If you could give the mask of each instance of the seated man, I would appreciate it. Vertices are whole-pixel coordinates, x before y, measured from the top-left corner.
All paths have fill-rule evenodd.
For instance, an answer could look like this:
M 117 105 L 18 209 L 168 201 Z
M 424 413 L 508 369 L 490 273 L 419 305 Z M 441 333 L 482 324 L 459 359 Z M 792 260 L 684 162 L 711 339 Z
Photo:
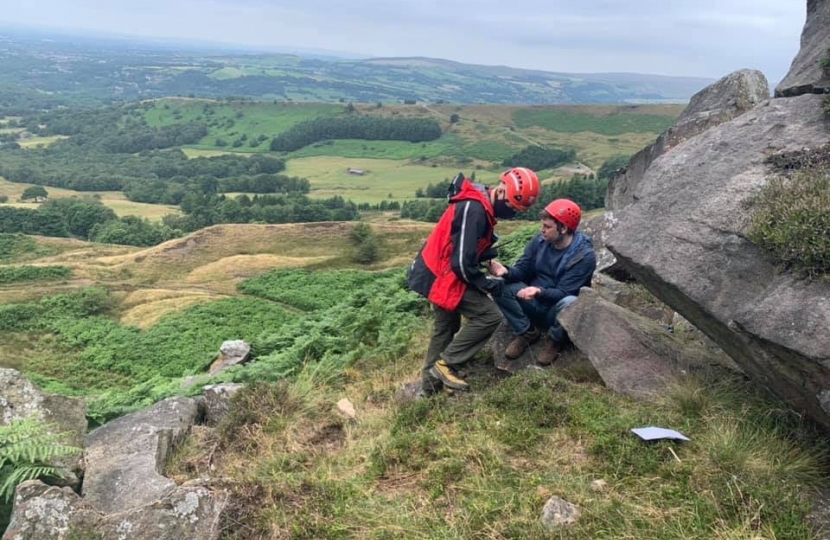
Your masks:
M 510 359 L 518 358 L 533 343 L 541 337 L 541 331 L 546 331 L 545 345 L 535 362 L 541 365 L 548 365 L 554 361 L 562 348 L 568 341 L 566 333 L 557 320 L 559 313 L 567 306 L 575 301 L 581 287 L 590 286 L 596 265 L 596 259 L 591 238 L 576 230 L 581 218 L 581 210 L 577 204 L 567 199 L 557 199 L 547 205 L 540 215 L 542 228 L 527 245 L 523 254 L 513 267 L 507 267 L 495 260 L 489 263 L 489 272 L 494 276 L 504 278 L 506 285 L 499 296 L 495 297 L 496 302 L 517 337 L 506 347 L 505 356 Z

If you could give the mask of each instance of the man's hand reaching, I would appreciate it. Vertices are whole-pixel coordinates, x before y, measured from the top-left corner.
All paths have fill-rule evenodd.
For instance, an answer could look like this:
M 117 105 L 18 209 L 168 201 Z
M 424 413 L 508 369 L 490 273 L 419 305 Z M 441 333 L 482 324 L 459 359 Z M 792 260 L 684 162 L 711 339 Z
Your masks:
M 489 261 L 488 266 L 488 270 L 490 274 L 496 277 L 504 277 L 508 273 L 508 269 L 504 265 L 494 259 Z
M 521 300 L 529 301 L 533 299 L 539 295 L 543 291 L 537 287 L 526 287 L 518 290 L 517 297 Z

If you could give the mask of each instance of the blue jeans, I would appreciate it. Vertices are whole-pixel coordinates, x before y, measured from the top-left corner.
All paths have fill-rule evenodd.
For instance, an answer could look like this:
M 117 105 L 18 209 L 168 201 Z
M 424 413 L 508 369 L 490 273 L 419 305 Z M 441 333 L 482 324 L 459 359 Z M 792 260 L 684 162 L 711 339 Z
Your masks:
M 505 284 L 499 297 L 494 298 L 508 323 L 517 335 L 521 335 L 530 330 L 531 326 L 535 326 L 542 331 L 546 330 L 549 336 L 554 342 L 561 343 L 567 341 L 567 334 L 557 320 L 559 313 L 566 307 L 577 300 L 577 296 L 566 296 L 554 305 L 548 304 L 535 299 L 525 301 L 517 298 L 517 292 L 528 285 L 522 282 Z

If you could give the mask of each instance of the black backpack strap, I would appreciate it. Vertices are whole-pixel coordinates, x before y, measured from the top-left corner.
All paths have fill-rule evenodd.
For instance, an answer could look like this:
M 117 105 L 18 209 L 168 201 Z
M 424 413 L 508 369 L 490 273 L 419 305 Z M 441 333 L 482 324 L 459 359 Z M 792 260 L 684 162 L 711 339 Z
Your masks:
M 456 176 L 450 183 L 448 187 L 447 196 L 448 201 L 460 193 L 462 188 L 462 185 L 465 179 L 463 172 L 459 172 Z

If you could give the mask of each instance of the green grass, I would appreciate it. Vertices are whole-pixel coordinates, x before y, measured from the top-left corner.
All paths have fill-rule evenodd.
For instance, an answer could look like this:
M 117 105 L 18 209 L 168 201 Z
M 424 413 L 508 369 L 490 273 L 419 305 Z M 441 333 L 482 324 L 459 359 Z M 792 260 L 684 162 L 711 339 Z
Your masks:
M 55 143 L 57 141 L 68 137 L 61 135 L 53 135 L 55 136 L 35 137 L 31 137 L 17 141 L 21 148 L 36 148 L 40 146 L 46 147 Z
M 532 109 L 520 109 L 514 112 L 514 121 L 519 128 L 526 128 L 537 126 L 552 131 L 568 133 L 591 132 L 608 136 L 621 135 L 627 133 L 653 133 L 658 134 L 674 124 L 677 119 L 673 116 L 666 116 L 651 114 L 637 114 L 622 112 L 600 115 L 596 115 L 585 112 L 571 111 L 563 108 L 538 110 Z
M 402 141 L 374 141 L 351 139 L 343 139 L 312 144 L 302 149 L 288 154 L 288 159 L 323 156 L 331 156 L 349 158 L 364 158 L 402 160 L 413 160 L 434 158 L 448 153 L 457 143 L 456 138 L 448 134 L 433 142 L 417 143 Z
M 244 293 L 281 303 L 305 311 L 312 311 L 334 307 L 351 293 L 378 279 L 379 275 L 353 270 L 336 271 L 329 274 L 331 279 L 321 281 L 319 272 L 311 272 L 304 270 L 279 270 L 248 280 L 240 284 L 239 290 Z
M 71 276 L 71 270 L 64 266 L 25 266 L 4 266 L 0 267 L 0 284 L 6 284 L 22 282 L 67 279 Z
M 421 144 L 393 141 L 338 140 L 316 144 L 286 155 L 287 159 L 327 156 L 354 159 L 368 158 L 406 160 L 456 161 L 462 163 L 472 160 L 499 163 L 531 143 L 574 147 L 582 161 L 597 167 L 611 155 L 633 153 L 671 124 L 676 117 L 677 107 L 651 107 L 643 110 L 619 107 L 524 107 L 459 107 L 462 120 L 436 141 Z M 197 144 L 188 146 L 190 152 L 255 153 L 267 152 L 272 137 L 299 122 L 321 116 L 337 115 L 346 109 L 341 105 L 314 103 L 233 103 L 170 99 L 157 101 L 145 116 L 149 124 L 158 126 L 187 121 L 196 121 L 220 124 L 209 126 L 210 133 Z M 403 117 L 434 117 L 444 124 L 453 108 L 437 114 L 424 110 L 387 105 L 379 109 L 366 105 L 359 105 L 360 114 L 399 115 Z M 206 104 L 215 112 L 210 117 L 203 112 Z M 244 134 L 247 138 L 240 146 L 232 146 Z M 261 136 L 267 137 L 253 146 L 248 143 Z M 609 142 L 608 135 L 628 135 Z M 228 145 L 216 147 L 216 139 L 223 139 Z M 240 75 L 237 71 L 225 73 L 221 76 Z M 230 128 L 225 124 L 230 121 L 234 123 Z
M 525 141 L 518 139 L 511 144 L 502 139 L 486 139 L 478 141 L 465 143 L 455 154 L 460 157 L 469 157 L 481 160 L 499 163 L 515 154 L 527 145 Z
M 57 250 L 48 248 L 40 245 L 33 239 L 22 234 L 5 234 L 0 234 L 0 262 L 5 263 L 19 262 L 56 254 Z
M 741 381 L 713 383 L 689 380 L 688 385 L 673 392 L 659 407 L 630 401 L 594 384 L 570 382 L 551 371 L 520 374 L 503 380 L 477 379 L 470 394 L 416 401 L 397 400 L 387 389 L 390 374 L 412 370 L 403 364 L 411 359 L 383 365 L 362 365 L 361 378 L 343 388 L 335 372 L 319 369 L 305 371 L 292 381 L 250 387 L 235 397 L 236 406 L 213 439 L 187 443 L 167 471 L 182 480 L 204 474 L 212 456 L 234 480 L 235 504 L 226 524 L 228 538 L 284 537 L 326 539 L 341 538 L 462 539 L 473 538 L 586 539 L 655 538 L 660 540 L 766 538 L 812 539 L 802 487 L 823 482 L 818 436 L 792 422 L 785 409 L 750 393 Z M 579 506 L 582 515 L 573 527 L 548 533 L 539 522 L 542 506 L 554 494 Z M 629 429 L 647 425 L 673 426 L 691 437 L 691 443 L 643 443 Z M 341 395 L 349 395 L 360 411 L 360 423 L 348 424 L 328 413 Z M 801 447 L 793 441 L 805 436 L 815 441 Z M 244 527 L 230 527 L 244 515 Z
M 227 146 L 219 149 L 228 151 L 251 152 L 266 152 L 273 136 L 302 121 L 324 116 L 334 116 L 341 113 L 346 109 L 342 105 L 318 103 L 304 104 L 258 102 L 248 103 L 218 103 L 201 100 L 181 100 L 170 99 L 156 101 L 144 115 L 150 126 L 163 126 L 194 121 L 205 123 L 208 127 L 210 133 L 195 147 L 205 149 L 216 148 L 216 139 L 221 138 L 227 142 Z M 249 141 L 261 135 L 268 139 L 253 147 L 249 145 Z M 247 139 L 242 146 L 233 149 L 233 142 L 241 137 L 245 134 Z M 205 113 L 207 107 L 213 114 Z
M 415 198 L 415 191 L 455 176 L 460 170 L 469 175 L 473 172 L 469 166 L 449 167 L 436 167 L 412 164 L 399 160 L 361 159 L 321 156 L 319 157 L 291 159 L 287 163 L 286 174 L 308 179 L 311 185 L 310 197 L 324 198 L 339 195 L 358 203 L 363 202 L 375 204 L 383 200 L 396 200 L 401 201 Z M 489 171 L 476 171 L 476 180 L 484 183 L 497 181 L 498 173 Z M 366 171 L 364 176 L 350 175 L 347 171 L 348 167 Z

